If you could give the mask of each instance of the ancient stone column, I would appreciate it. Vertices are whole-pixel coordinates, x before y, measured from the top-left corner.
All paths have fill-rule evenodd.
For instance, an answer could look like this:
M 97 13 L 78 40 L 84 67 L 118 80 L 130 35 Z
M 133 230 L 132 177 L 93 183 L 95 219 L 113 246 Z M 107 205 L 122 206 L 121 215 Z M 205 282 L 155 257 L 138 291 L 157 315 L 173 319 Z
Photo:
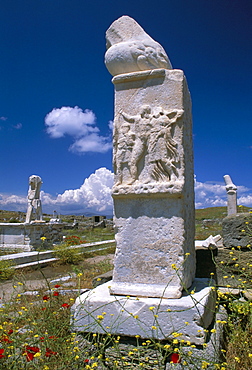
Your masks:
M 130 17 L 124 16 L 113 22 L 106 34 L 107 48 L 105 63 L 113 77 L 112 81 L 115 88 L 115 106 L 113 152 L 115 178 L 112 194 L 114 202 L 114 220 L 116 231 L 116 252 L 113 279 L 110 290 L 110 294 L 150 297 L 180 298 L 183 288 L 188 288 L 192 283 L 195 273 L 194 220 L 194 182 L 192 136 L 191 100 L 183 70 L 172 69 L 170 62 L 162 46 L 155 41 Z
M 211 288 L 209 279 L 194 279 L 195 269 L 194 225 L 194 183 L 192 141 L 191 101 L 183 71 L 173 69 L 163 48 L 149 36 L 145 32 L 131 17 L 123 16 L 112 24 L 106 33 L 108 49 L 105 58 L 106 65 L 113 76 L 115 91 L 114 148 L 113 154 L 115 179 L 112 191 L 114 203 L 114 221 L 116 229 L 116 250 L 113 279 L 79 296 L 72 308 L 73 328 L 75 332 L 107 333 L 128 337 L 140 336 L 141 338 L 174 339 L 173 332 L 181 333 L 179 339 L 202 345 L 206 339 L 206 330 L 212 322 L 215 310 L 215 290 Z M 181 296 L 183 288 L 189 289 Z
M 29 177 L 29 187 L 27 199 L 28 199 L 28 203 L 26 217 L 26 223 L 31 223 L 32 219 L 32 215 L 34 212 L 35 216 L 35 221 L 43 221 L 42 208 L 42 206 L 40 196 L 40 188 L 41 190 L 42 181 L 41 177 L 36 175 L 33 175 Z
M 237 188 L 233 183 L 230 176 L 228 175 L 224 175 L 224 180 L 226 185 L 227 197 L 228 202 L 227 209 L 228 216 L 231 215 L 235 215 L 237 212 Z

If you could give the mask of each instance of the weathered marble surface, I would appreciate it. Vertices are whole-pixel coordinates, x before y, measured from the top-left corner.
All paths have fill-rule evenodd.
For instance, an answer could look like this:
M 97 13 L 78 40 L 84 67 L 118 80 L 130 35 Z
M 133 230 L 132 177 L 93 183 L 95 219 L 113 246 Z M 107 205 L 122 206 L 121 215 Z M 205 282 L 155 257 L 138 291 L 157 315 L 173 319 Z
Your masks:
M 114 218 L 117 246 L 113 279 L 110 293 L 154 297 L 177 298 L 181 296 L 183 288 L 191 285 L 195 272 L 194 223 L 194 191 L 191 104 L 190 96 L 183 70 L 173 70 L 166 56 L 166 64 L 149 63 L 147 57 L 138 59 L 145 61 L 144 68 L 140 67 L 134 58 L 129 60 L 128 51 L 141 40 L 153 41 L 134 20 L 128 17 L 123 17 L 113 23 L 107 32 L 107 43 L 109 47 L 105 57 L 106 65 L 113 76 L 115 89 L 114 148 L 113 156 L 115 179 L 112 194 L 114 201 Z M 121 57 L 110 58 L 113 50 Z M 160 50 L 161 45 L 154 46 Z M 162 48 L 162 56 L 166 54 Z M 161 59 L 157 55 L 157 61 Z M 174 264 L 178 269 L 174 269 Z
M 231 215 L 235 215 L 237 212 L 237 187 L 233 183 L 230 176 L 228 175 L 223 175 L 226 186 L 227 195 L 228 203 L 227 208 L 228 212 L 228 216 Z
M 107 333 L 145 338 L 170 339 L 174 338 L 173 332 L 182 333 L 179 339 L 189 340 L 196 344 L 203 344 L 206 338 L 205 329 L 212 323 L 215 307 L 215 290 L 210 287 L 208 279 L 194 279 L 196 265 L 194 239 L 194 183 L 192 135 L 191 100 L 183 70 L 173 70 L 163 49 L 149 37 L 135 21 L 128 17 L 122 17 L 113 23 L 107 32 L 107 42 L 108 50 L 105 57 L 106 64 L 113 77 L 112 81 L 115 87 L 115 110 L 113 143 L 114 181 L 112 192 L 114 203 L 114 221 L 116 232 L 116 253 L 114 263 L 113 279 L 78 297 L 72 309 L 73 315 L 73 328 L 75 332 Z M 154 61 L 149 58 L 148 42 L 156 50 Z M 140 55 L 135 53 L 135 48 L 142 51 Z M 139 40 L 144 44 L 140 48 Z M 157 50 L 161 50 L 162 58 Z
M 38 221 L 42 221 L 43 216 L 42 213 L 42 206 L 40 196 L 40 191 L 42 183 L 42 181 L 41 177 L 36 175 L 33 175 L 29 177 L 29 181 L 28 200 L 28 204 L 26 216 L 26 223 L 31 223 L 32 219 L 32 215 L 34 212 L 35 216 L 35 220 Z
M 195 279 L 191 288 L 195 292 L 192 296 L 185 292 L 182 297 L 178 299 L 165 299 L 113 296 L 109 294 L 111 282 L 103 284 L 90 291 L 80 295 L 72 308 L 73 318 L 73 331 L 80 332 L 107 333 L 130 336 L 140 335 L 141 338 L 173 339 L 172 333 L 176 332 L 181 333 L 180 339 L 188 340 L 196 344 L 200 344 L 204 343 L 206 336 L 204 329 L 208 328 L 212 321 L 214 316 L 215 306 L 215 293 L 209 285 L 208 279 Z
M 169 60 L 162 46 L 151 38 L 136 21 L 128 16 L 123 16 L 113 22 L 113 23 L 106 32 L 106 43 L 107 51 L 105 55 L 105 63 L 110 73 L 114 76 L 122 73 L 126 73 L 144 70 L 149 70 L 159 68 L 172 68 Z

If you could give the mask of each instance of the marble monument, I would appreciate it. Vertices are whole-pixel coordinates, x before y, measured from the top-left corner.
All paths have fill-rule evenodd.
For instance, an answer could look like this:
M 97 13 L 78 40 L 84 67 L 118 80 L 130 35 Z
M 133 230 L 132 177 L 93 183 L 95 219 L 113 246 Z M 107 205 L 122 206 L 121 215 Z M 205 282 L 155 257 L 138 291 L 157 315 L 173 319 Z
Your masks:
M 41 177 L 36 175 L 33 175 L 29 177 L 29 181 L 28 200 L 28 204 L 26 216 L 26 223 L 29 223 L 28 224 L 32 222 L 32 218 L 33 212 L 35 215 L 35 221 L 42 221 L 42 206 L 40 196 L 40 191 L 42 183 L 42 181 Z
M 237 211 L 237 188 L 233 183 L 231 179 L 230 175 L 223 175 L 226 187 L 227 195 L 227 199 L 228 203 L 227 206 L 228 216 L 232 215 L 236 215 Z
M 183 338 L 202 345 L 206 337 L 204 329 L 208 327 L 213 319 L 215 303 L 214 292 L 207 279 L 195 279 L 194 212 L 194 185 L 191 100 L 183 70 L 172 69 L 170 61 L 162 46 L 151 38 L 133 18 L 123 16 L 111 24 L 106 33 L 107 49 L 104 62 L 113 77 L 112 81 L 115 89 L 115 107 L 113 143 L 114 184 L 112 191 L 114 206 L 114 220 L 116 235 L 116 249 L 112 282 L 107 282 L 78 297 L 72 309 L 74 331 L 109 333 L 131 336 L 139 335 L 143 338 L 171 338 L 174 331 L 182 332 Z M 184 324 L 190 321 L 191 325 Z

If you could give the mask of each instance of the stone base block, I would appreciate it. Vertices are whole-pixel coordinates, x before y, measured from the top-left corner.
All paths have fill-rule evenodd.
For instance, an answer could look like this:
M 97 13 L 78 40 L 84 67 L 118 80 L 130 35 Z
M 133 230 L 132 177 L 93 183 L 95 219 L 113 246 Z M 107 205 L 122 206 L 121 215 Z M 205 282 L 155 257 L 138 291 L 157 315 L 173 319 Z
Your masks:
M 220 306 L 213 323 L 212 323 L 211 327 L 213 327 L 212 332 L 209 333 L 209 338 L 206 338 L 205 346 L 195 346 L 195 348 L 189 347 L 181 347 L 180 350 L 181 359 L 181 363 L 174 364 L 168 362 L 166 365 L 165 370 L 199 370 L 201 369 L 214 370 L 218 369 L 218 363 L 220 369 L 221 367 L 220 363 L 224 360 L 222 351 L 221 351 L 224 346 L 224 326 L 227 321 L 227 313 L 224 307 Z
M 152 298 L 132 297 L 128 296 L 110 295 L 110 289 L 111 281 L 103 284 L 77 298 L 75 304 L 72 308 L 73 318 L 73 330 L 77 332 L 108 333 L 127 336 L 134 336 L 138 335 L 142 338 L 173 339 L 174 337 L 173 333 L 181 333 L 179 340 L 183 339 L 196 344 L 200 344 L 204 343 L 206 336 L 204 329 L 208 328 L 212 321 L 214 316 L 215 306 L 215 292 L 212 288 L 208 279 L 195 279 L 191 288 L 178 299 Z M 188 294 L 193 290 L 194 294 Z
M 125 291 L 129 295 L 140 297 L 149 297 L 161 298 L 159 297 L 166 298 L 181 298 L 181 288 L 177 286 L 168 286 L 164 284 L 138 284 L 132 283 L 134 284 L 120 282 L 116 282 L 112 281 L 110 290 L 111 294 L 118 295 L 125 295 Z

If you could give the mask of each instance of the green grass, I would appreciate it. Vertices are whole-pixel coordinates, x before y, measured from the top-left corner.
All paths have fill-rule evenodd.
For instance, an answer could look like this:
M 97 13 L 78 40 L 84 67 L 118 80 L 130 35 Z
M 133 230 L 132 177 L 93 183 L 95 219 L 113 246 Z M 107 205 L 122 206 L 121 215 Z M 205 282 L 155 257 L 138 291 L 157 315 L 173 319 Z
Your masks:
M 94 228 L 94 229 L 90 227 L 90 228 L 82 230 L 66 230 L 66 234 L 70 236 L 77 236 L 89 243 L 94 242 L 100 241 L 104 241 L 114 239 L 114 232 L 108 228 Z
M 14 292 L 11 299 L 4 307 L 0 308 L 0 339 L 1 343 L 0 360 L 0 369 L 5 370 L 37 369 L 42 370 L 63 370 L 67 368 L 75 370 L 101 369 L 120 370 L 134 370 L 147 369 L 164 370 L 165 362 L 172 359 L 171 355 L 182 353 L 181 364 L 191 363 L 194 370 L 207 369 L 208 359 L 202 358 L 200 362 L 194 365 L 194 345 L 189 342 L 181 341 L 179 333 L 175 333 L 174 340 L 157 341 L 153 339 L 145 340 L 137 337 L 127 341 L 117 335 L 109 335 L 109 329 L 105 335 L 94 334 L 80 335 L 72 334 L 70 324 L 71 314 L 70 309 L 78 294 L 62 295 L 59 291 L 62 287 L 48 283 L 51 291 L 40 290 L 36 296 L 29 296 L 21 295 L 25 290 L 25 274 L 15 285 Z M 237 295 L 218 293 L 216 311 L 219 304 L 225 306 L 229 314 L 229 318 L 226 324 L 226 346 L 223 350 L 224 360 L 214 364 L 214 369 L 225 370 L 251 369 L 252 365 L 252 305 L 250 301 L 238 301 Z M 74 288 L 91 288 L 93 278 L 111 269 L 111 264 L 106 260 L 96 264 L 89 264 L 85 260 L 72 267 L 77 276 L 71 279 Z M 244 271 L 240 272 L 243 279 L 241 283 L 241 289 L 246 290 L 252 278 L 252 264 Z M 217 262 L 225 274 L 226 263 Z M 157 312 L 153 312 L 155 323 L 158 328 L 158 319 Z M 243 280 L 245 273 L 247 282 Z M 243 253 L 239 249 L 236 253 Z M 183 351 L 187 347 L 187 354 Z M 236 344 L 243 343 L 242 347 Z
M 111 370 L 120 369 L 134 370 L 139 369 L 150 369 L 164 370 L 164 361 L 171 358 L 171 353 L 179 353 L 185 344 L 177 336 L 177 343 L 165 342 L 145 341 L 135 338 L 129 350 L 125 351 L 123 340 L 118 336 L 109 335 L 85 337 L 83 346 L 81 337 L 71 333 L 70 320 L 71 316 L 70 309 L 78 293 L 69 296 L 55 295 L 58 288 L 52 287 L 49 294 L 41 290 L 37 296 L 25 296 L 19 295 L 24 289 L 25 280 L 17 283 L 12 299 L 0 311 L 0 339 L 2 348 L 0 348 L 0 368 L 4 370 L 36 369 L 43 370 L 62 370 L 67 368 L 76 370 L 97 368 L 104 369 L 109 365 Z M 252 369 L 252 301 L 244 299 L 243 294 L 235 295 L 217 290 L 218 295 L 216 311 L 221 304 L 227 309 L 228 319 L 225 325 L 225 347 L 223 351 L 224 360 L 214 364 L 215 369 L 224 370 Z M 244 261 L 244 251 L 235 249 L 227 251 L 225 259 L 216 258 L 217 268 L 221 270 L 225 281 L 235 275 L 242 293 L 252 287 L 252 261 Z M 226 215 L 226 207 L 213 207 L 196 211 L 196 235 L 198 239 L 204 239 L 210 235 L 221 233 L 221 221 Z M 84 261 L 72 266 L 77 275 L 73 281 L 75 288 L 92 288 L 92 278 L 111 269 L 111 265 L 106 261 L 96 265 L 90 265 Z M 98 228 L 86 230 L 71 230 L 68 235 L 75 235 L 89 242 L 113 239 L 114 235 L 111 230 Z M 193 368 L 194 370 L 207 369 L 207 360 L 202 359 L 202 364 Z M 156 361 L 144 360 L 148 353 L 156 353 Z M 105 357 L 106 346 L 115 347 L 110 356 Z M 187 361 L 193 363 L 193 354 L 191 358 L 182 357 L 182 364 Z M 239 207 L 239 211 L 248 211 L 245 207 Z M 251 230 L 245 230 L 252 237 Z M 82 351 L 77 348 L 81 343 Z M 42 299 L 47 295 L 49 299 Z M 192 344 L 187 344 L 189 348 Z M 31 351 L 32 346 L 35 351 Z

